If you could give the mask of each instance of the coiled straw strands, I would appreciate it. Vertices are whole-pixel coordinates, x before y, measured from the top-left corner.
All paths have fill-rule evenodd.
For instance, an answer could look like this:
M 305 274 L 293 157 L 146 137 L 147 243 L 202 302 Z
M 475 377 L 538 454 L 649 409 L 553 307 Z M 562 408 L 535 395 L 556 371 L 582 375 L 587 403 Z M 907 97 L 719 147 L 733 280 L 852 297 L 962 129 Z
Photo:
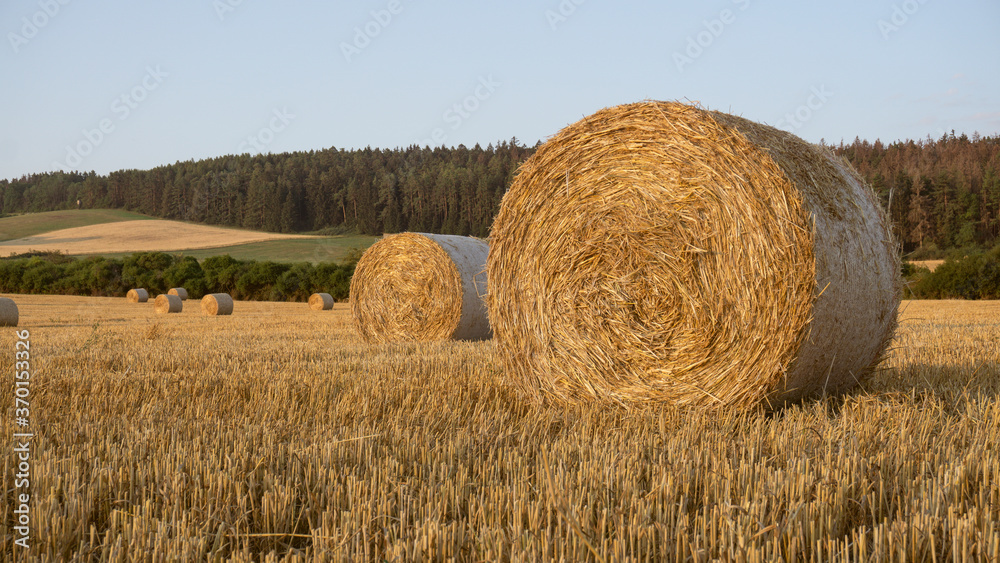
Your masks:
M 492 334 L 482 296 L 486 288 L 485 262 L 489 249 L 485 241 L 470 237 L 416 233 L 403 233 L 385 236 L 363 254 L 356 267 L 350 286 L 350 304 L 356 328 L 367 342 L 448 340 L 487 340 Z
M 10 327 L 14 327 L 18 326 L 19 318 L 19 311 L 16 302 L 9 298 L 0 297 L 0 326 Z
M 156 297 L 154 301 L 154 311 L 159 314 L 175 313 L 179 313 L 182 311 L 183 305 L 181 298 L 175 295 L 165 294 L 161 294 Z
M 168 295 L 175 295 L 179 297 L 182 301 L 188 299 L 188 293 L 186 289 L 182 287 L 172 288 L 168 291 Z
M 314 293 L 309 297 L 308 304 L 311 310 L 329 310 L 333 308 L 334 300 L 330 294 L 326 293 Z
M 488 305 L 500 358 L 512 380 L 536 401 L 601 401 L 628 405 L 659 402 L 687 405 L 735 407 L 771 406 L 853 387 L 880 361 L 894 333 L 900 292 L 899 257 L 888 223 L 873 192 L 843 160 L 788 133 L 730 115 L 680 104 L 648 101 L 603 110 L 563 129 L 525 162 L 503 200 L 492 230 L 488 267 Z
M 208 294 L 201 300 L 201 307 L 203 314 L 212 316 L 221 315 L 230 315 L 233 311 L 234 302 L 230 295 L 223 293 Z
M 147 290 L 142 288 L 136 288 L 128 290 L 126 297 L 127 302 L 132 303 L 144 303 L 148 301 L 149 296 Z

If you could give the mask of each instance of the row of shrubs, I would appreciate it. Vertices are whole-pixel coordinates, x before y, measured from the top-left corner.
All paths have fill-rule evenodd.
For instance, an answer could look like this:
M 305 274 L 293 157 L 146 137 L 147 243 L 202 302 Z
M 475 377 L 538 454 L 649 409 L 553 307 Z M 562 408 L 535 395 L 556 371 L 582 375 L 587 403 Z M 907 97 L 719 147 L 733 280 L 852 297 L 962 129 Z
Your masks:
M 986 252 L 975 252 L 959 257 L 947 259 L 932 272 L 928 268 L 917 267 L 909 263 L 904 263 L 903 274 L 907 281 L 903 297 L 921 299 L 1000 299 L 1000 246 Z
M 298 263 L 288 264 L 266 261 L 238 260 L 226 255 L 210 257 L 200 262 L 191 256 L 182 257 L 160 252 L 134 253 L 123 259 L 96 257 L 77 259 L 57 253 L 35 253 L 0 259 L 0 292 L 11 293 L 85 295 L 94 296 L 122 296 L 131 288 L 144 287 L 154 296 L 173 287 L 185 287 L 192 298 L 199 298 L 208 293 L 225 292 L 240 300 L 305 301 L 313 292 L 327 292 L 340 301 L 349 297 L 350 280 L 360 252 L 353 252 L 342 263 Z M 949 259 L 932 271 L 904 261 L 903 272 L 906 281 L 904 297 L 919 299 L 1000 299 L 1000 246 L 992 250 Z
M 350 281 L 358 255 L 354 252 L 342 263 L 300 263 L 286 264 L 267 261 L 238 260 L 226 255 L 207 258 L 199 262 L 196 258 L 176 256 L 160 252 L 134 253 L 122 259 L 100 257 L 72 258 L 56 253 L 36 253 L 0 259 L 0 292 L 11 293 L 82 295 L 97 296 L 123 296 L 131 288 L 145 288 L 153 295 L 164 293 L 173 287 L 184 287 L 192 298 L 199 298 L 209 293 L 228 293 L 238 300 L 306 301 L 313 292 L 327 292 L 340 301 L 348 298 Z

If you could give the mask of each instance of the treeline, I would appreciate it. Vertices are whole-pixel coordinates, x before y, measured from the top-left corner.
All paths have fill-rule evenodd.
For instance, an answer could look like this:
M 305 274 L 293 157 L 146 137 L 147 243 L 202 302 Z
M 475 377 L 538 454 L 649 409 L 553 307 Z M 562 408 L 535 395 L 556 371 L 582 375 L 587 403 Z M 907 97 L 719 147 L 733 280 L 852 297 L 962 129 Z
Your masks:
M 350 151 L 336 149 L 251 156 L 246 154 L 177 163 L 148 170 L 121 170 L 104 176 L 91 173 L 38 173 L 12 181 L 0 180 L 0 214 L 76 208 L 78 199 L 82 207 L 125 209 L 163 218 L 275 232 L 321 231 L 378 234 L 385 232 L 415 231 L 486 236 L 501 199 L 521 162 L 533 151 L 513 140 L 484 148 L 411 148 L 388 150 L 369 149 Z
M 989 248 L 1000 242 L 1000 136 L 982 137 L 975 133 L 971 138 L 964 134 L 957 136 L 952 132 L 936 140 L 910 141 L 887 144 L 856 140 L 851 144 L 834 147 L 835 151 L 844 155 L 871 184 L 888 210 L 898 237 L 907 252 L 920 251 L 912 258 L 935 257 L 948 248 Z
M 484 148 L 476 147 L 342 150 L 338 149 L 252 156 L 244 154 L 197 161 L 180 162 L 146 171 L 125 170 L 103 175 L 88 173 L 42 173 L 0 182 L 0 214 L 75 208 L 78 200 L 83 207 L 127 209 L 159 217 L 277 232 L 358 232 L 364 234 L 410 231 L 486 236 L 504 194 L 520 164 L 534 152 L 514 139 Z M 990 248 L 1000 240 L 1000 136 L 982 137 L 949 134 L 938 139 L 888 143 L 860 141 L 830 147 L 847 158 L 872 185 L 890 214 L 895 230 L 907 253 L 920 249 L 918 256 L 930 257 L 952 248 Z
M 314 292 L 329 292 L 337 301 L 349 298 L 349 284 L 359 253 L 354 253 L 342 263 L 301 263 L 287 264 L 264 261 L 241 261 L 226 255 L 207 258 L 200 262 L 192 257 L 180 257 L 160 252 L 135 253 L 122 259 L 91 257 L 78 259 L 55 253 L 38 253 L 0 259 L 0 293 L 81 295 L 113 297 L 122 296 L 131 288 L 145 288 L 153 295 L 165 293 L 172 287 L 184 287 L 192 298 L 200 298 L 209 293 L 227 293 L 239 300 L 304 301 Z
M 904 292 L 904 297 L 922 299 L 1000 299 L 1000 245 L 987 252 L 976 252 L 956 258 L 950 258 L 930 272 L 927 268 L 919 268 L 904 262 L 903 274 L 907 282 Z

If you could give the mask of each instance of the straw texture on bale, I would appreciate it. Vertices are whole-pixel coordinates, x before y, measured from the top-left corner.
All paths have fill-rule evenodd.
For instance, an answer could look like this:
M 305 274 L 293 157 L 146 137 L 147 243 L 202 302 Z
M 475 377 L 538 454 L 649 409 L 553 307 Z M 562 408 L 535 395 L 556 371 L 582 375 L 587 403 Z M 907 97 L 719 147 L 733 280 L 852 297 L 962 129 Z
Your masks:
M 128 291 L 126 296 L 127 302 L 132 303 L 144 303 L 148 301 L 149 296 L 147 290 L 142 288 L 135 288 Z
M 182 301 L 188 299 L 188 291 L 184 288 L 171 288 L 168 292 L 169 295 L 175 295 L 179 297 Z
M 207 294 L 201 301 L 202 314 L 215 316 L 218 315 L 230 315 L 233 311 L 234 302 L 230 295 L 223 293 Z
M 330 294 L 326 293 L 314 293 L 309 298 L 308 303 L 310 308 L 314 310 L 329 310 L 333 308 L 334 300 Z
M 770 407 L 812 396 L 845 391 L 863 379 L 881 359 L 895 331 L 900 289 L 898 250 L 876 196 L 845 161 L 786 132 L 730 115 L 677 103 L 643 102 L 603 110 L 561 130 L 521 166 L 493 224 L 488 268 L 488 304 L 499 356 L 513 382 L 535 400 L 561 402 L 665 403 L 743 408 Z
M 156 297 L 154 301 L 154 311 L 159 314 L 174 313 L 180 313 L 183 308 L 183 302 L 179 296 L 167 294 L 161 294 Z
M 492 336 L 483 295 L 486 289 L 485 263 L 489 250 L 487 242 L 471 237 L 417 233 L 402 233 L 384 237 L 365 252 L 357 264 L 350 286 L 350 303 L 355 326 L 367 342 L 457 340 L 484 340 Z
M 19 311 L 15 301 L 9 298 L 0 297 L 0 326 L 10 327 L 14 327 L 18 326 L 19 318 Z

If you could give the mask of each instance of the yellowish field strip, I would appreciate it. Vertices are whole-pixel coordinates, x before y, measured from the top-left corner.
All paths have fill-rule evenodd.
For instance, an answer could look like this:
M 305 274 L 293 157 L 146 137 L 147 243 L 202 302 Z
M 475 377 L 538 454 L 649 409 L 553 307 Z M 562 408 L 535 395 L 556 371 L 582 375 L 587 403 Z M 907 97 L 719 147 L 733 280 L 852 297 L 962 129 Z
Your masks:
M 263 241 L 285 239 L 307 239 L 316 237 L 304 235 L 290 235 L 240 230 L 164 220 L 134 220 L 57 230 L 42 234 L 4 242 L 0 246 L 0 257 L 31 250 L 42 251 L 58 251 L 67 254 L 93 254 L 125 252 L 170 251 L 221 247 Z
M 234 560 L 377 560 L 564 561 L 853 560 L 859 561 L 998 560 L 1000 554 L 1000 302 L 911 302 L 906 307 L 899 342 L 882 370 L 858 392 L 789 408 L 773 415 L 699 412 L 662 408 L 632 412 L 548 408 L 522 404 L 493 359 L 492 342 L 363 346 L 350 324 L 346 305 L 321 313 L 301 303 L 237 303 L 232 317 L 203 318 L 192 300 L 179 315 L 154 315 L 151 304 L 128 304 L 121 299 L 13 295 L 21 307 L 21 328 L 31 331 L 31 557 L 40 560 Z M 6 551 L 14 539 L 15 473 L 13 390 L 15 328 L 0 329 L 0 403 L 3 407 L 1 538 Z
M 932 272 L 939 266 L 944 263 L 944 260 L 925 260 L 923 261 L 914 261 L 912 262 L 915 266 L 928 268 Z

